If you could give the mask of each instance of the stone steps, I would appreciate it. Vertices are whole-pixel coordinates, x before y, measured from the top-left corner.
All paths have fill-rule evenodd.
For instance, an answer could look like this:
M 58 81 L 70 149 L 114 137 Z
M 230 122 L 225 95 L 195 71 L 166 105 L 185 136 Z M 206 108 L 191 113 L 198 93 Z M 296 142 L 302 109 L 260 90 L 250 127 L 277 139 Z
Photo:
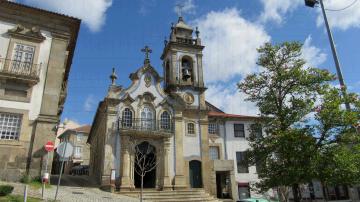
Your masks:
M 144 201 L 161 202 L 198 202 L 202 201 L 207 202 L 218 202 L 220 201 L 216 199 L 212 196 L 207 193 L 206 193 L 204 189 L 191 189 L 167 191 L 161 191 L 145 189 L 143 192 L 143 197 Z M 137 190 L 133 191 L 123 191 L 117 192 L 120 194 L 132 197 L 139 198 L 140 196 L 140 190 Z

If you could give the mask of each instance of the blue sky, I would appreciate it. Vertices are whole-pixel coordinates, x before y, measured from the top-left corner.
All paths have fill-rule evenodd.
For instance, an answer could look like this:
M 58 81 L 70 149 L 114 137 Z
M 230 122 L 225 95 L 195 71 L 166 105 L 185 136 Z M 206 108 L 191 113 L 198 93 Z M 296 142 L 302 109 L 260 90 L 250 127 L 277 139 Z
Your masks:
M 151 63 L 161 75 L 162 71 L 160 56 L 164 45 L 164 38 L 169 36 L 171 22 L 177 22 L 177 15 L 175 11 L 175 5 L 179 3 L 184 4 L 183 15 L 188 24 L 199 27 L 200 35 L 205 46 L 204 57 L 204 73 L 208 89 L 206 95 L 208 100 L 229 113 L 256 114 L 256 109 L 252 103 L 243 102 L 244 95 L 237 91 L 235 84 L 250 73 L 258 71 L 256 64 L 257 53 L 255 49 L 265 42 L 270 41 L 276 43 L 291 40 L 295 40 L 304 43 L 303 54 L 304 58 L 308 60 L 308 65 L 328 69 L 335 74 L 335 68 L 328 41 L 319 8 L 309 8 L 304 6 L 303 0 L 184 0 L 180 1 L 164 0 L 64 0 L 60 1 L 52 0 L 16 0 L 22 3 L 71 15 L 83 19 L 70 75 L 68 94 L 62 118 L 67 118 L 78 121 L 83 124 L 92 122 L 98 102 L 105 96 L 110 83 L 109 76 L 114 66 L 118 76 L 117 84 L 128 86 L 130 82 L 128 76 L 142 65 L 144 56 L 140 49 L 147 45 L 152 48 Z M 329 21 L 332 27 L 345 80 L 351 91 L 360 93 L 360 69 L 358 64 L 360 39 L 360 2 L 356 2 L 352 7 L 342 11 L 328 11 Z M 328 9 L 342 9 L 355 0 L 323 0 Z

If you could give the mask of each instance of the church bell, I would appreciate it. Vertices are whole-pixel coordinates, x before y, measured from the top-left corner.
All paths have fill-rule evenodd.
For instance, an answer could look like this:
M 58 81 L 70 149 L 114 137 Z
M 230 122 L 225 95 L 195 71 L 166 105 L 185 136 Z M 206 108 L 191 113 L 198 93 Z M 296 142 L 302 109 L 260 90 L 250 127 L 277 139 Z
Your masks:
M 183 79 L 186 80 L 190 78 L 191 78 L 190 68 L 186 67 L 183 69 Z

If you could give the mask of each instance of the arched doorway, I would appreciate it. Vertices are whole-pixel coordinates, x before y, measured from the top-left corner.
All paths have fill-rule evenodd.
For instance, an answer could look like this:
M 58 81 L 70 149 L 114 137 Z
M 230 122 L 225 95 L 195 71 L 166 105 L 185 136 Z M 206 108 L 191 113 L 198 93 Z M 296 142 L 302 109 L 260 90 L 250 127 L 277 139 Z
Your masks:
M 147 142 L 145 141 L 140 144 L 139 144 L 135 147 L 134 166 L 135 171 L 134 174 L 134 184 L 136 188 L 141 188 L 141 175 L 144 174 L 143 183 L 143 188 L 155 188 L 156 182 L 156 168 L 157 164 L 156 157 L 156 148 Z
M 189 162 L 189 170 L 190 184 L 191 188 L 202 188 L 202 179 L 201 166 L 201 162 L 197 160 L 193 160 Z

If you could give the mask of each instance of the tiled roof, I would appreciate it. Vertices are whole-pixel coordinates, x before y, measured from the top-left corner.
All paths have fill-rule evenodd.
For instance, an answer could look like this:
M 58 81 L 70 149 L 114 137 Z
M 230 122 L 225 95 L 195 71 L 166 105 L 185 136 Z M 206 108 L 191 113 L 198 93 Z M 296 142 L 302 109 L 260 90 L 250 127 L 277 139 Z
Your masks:
M 89 134 L 91 129 L 91 125 L 84 125 L 77 128 L 73 129 L 71 129 L 71 130 L 79 132 L 81 132 Z
M 211 117 L 215 117 L 230 118 L 240 118 L 255 119 L 260 117 L 257 116 L 252 116 L 244 115 L 230 114 L 218 112 L 213 111 L 209 111 L 211 112 L 208 112 L 208 116 Z
M 80 19 L 70 16 L 60 13 L 54 12 L 47 10 L 31 6 L 26 5 L 18 2 L 14 2 L 6 0 L 0 0 L 0 3 L 2 3 L 14 6 L 21 6 L 25 8 L 32 9 L 37 11 L 44 12 L 50 14 L 64 17 L 75 20 L 79 20 Z

